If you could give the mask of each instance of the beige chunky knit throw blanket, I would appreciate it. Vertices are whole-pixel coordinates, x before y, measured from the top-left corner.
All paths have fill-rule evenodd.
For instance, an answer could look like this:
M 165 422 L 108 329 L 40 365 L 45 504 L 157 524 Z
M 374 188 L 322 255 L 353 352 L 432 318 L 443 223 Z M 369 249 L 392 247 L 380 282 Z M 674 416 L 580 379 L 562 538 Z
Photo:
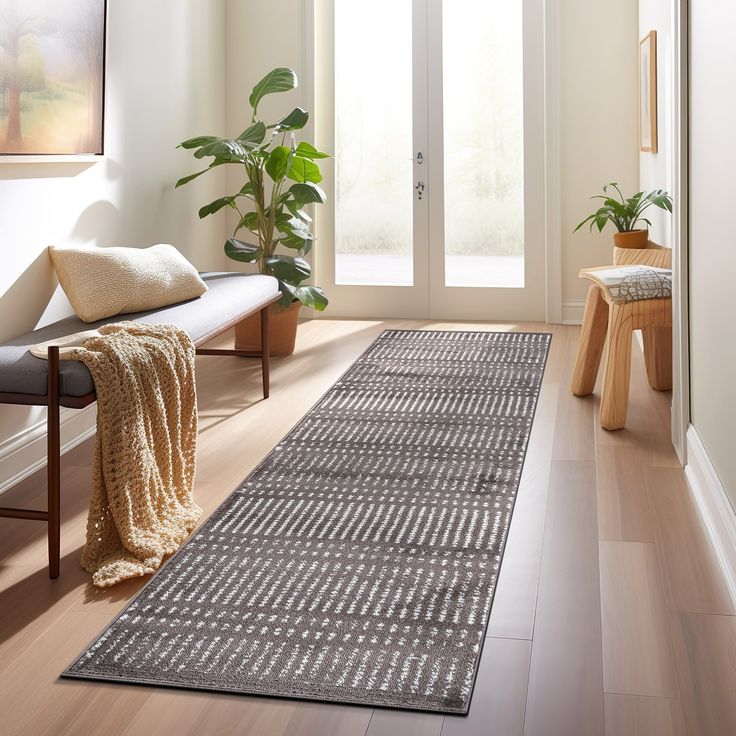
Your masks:
M 97 434 L 93 465 L 92 489 L 82 566 L 93 575 L 93 584 L 103 587 L 153 572 L 160 566 L 164 557 L 176 551 L 195 526 L 203 511 L 193 501 L 197 420 L 194 362 L 195 350 L 188 334 L 172 326 L 124 322 L 100 327 L 101 336 L 85 340 L 83 347 L 71 350 L 63 357 L 82 361 L 92 373 L 97 397 Z

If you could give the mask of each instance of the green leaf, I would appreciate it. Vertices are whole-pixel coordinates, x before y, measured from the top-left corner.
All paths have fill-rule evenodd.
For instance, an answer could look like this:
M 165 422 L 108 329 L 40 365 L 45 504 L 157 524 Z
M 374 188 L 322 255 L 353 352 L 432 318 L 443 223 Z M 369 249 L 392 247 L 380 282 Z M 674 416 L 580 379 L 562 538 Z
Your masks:
M 323 190 L 315 184 L 308 182 L 303 183 L 296 183 L 290 187 L 288 191 L 300 208 L 305 204 L 316 203 L 324 204 L 326 201 L 326 196 Z
M 296 287 L 283 281 L 279 280 L 278 283 L 282 296 L 277 303 L 284 308 L 288 308 L 296 299 L 295 295 Z
M 265 164 L 266 171 L 274 181 L 281 181 L 287 173 L 290 150 L 287 146 L 276 146 L 271 152 Z
M 283 245 L 288 248 L 300 251 L 300 255 L 306 255 L 311 249 L 311 243 L 313 236 L 304 222 L 295 217 L 277 221 L 276 228 L 285 235 L 278 240 Z
M 312 218 L 303 210 L 296 206 L 294 202 L 290 201 L 286 203 L 286 207 L 293 216 L 300 218 L 303 222 L 308 223 L 312 222 Z
M 225 242 L 224 250 L 227 256 L 235 261 L 250 263 L 258 260 L 263 254 L 262 250 L 259 246 L 255 246 L 233 238 Z
M 250 126 L 235 139 L 247 145 L 258 146 L 264 141 L 266 134 L 266 125 L 262 122 L 258 121 Z
M 614 188 L 618 194 L 622 203 L 626 202 L 625 201 L 624 197 L 621 191 L 617 182 L 612 182 L 607 185 L 603 186 L 603 192 L 607 192 L 609 187 Z
M 249 212 L 244 214 L 239 223 L 236 229 L 236 231 L 243 228 L 253 231 L 257 230 L 258 222 L 258 216 L 256 212 Z
M 305 238 L 311 239 L 311 235 L 307 226 L 303 221 L 295 217 L 289 217 L 286 215 L 280 215 L 276 221 L 276 226 L 279 231 L 288 234 L 293 233 Z
M 317 183 L 322 180 L 322 176 L 317 164 L 308 159 L 294 156 L 289 171 L 288 176 L 291 180 L 302 183 L 305 182 L 312 182 Z
M 271 71 L 255 85 L 249 98 L 249 102 L 253 110 L 254 117 L 255 116 L 258 106 L 263 97 L 270 94 L 287 91 L 296 88 L 298 84 L 297 77 L 294 71 L 288 68 L 276 68 Z
M 607 216 L 603 215 L 604 216 L 599 216 L 595 218 L 595 224 L 598 228 L 599 232 L 602 232 L 609 219 Z
M 275 255 L 266 259 L 265 263 L 270 273 L 277 278 L 291 284 L 296 284 L 308 278 L 311 274 L 311 268 L 307 262 L 302 258 L 283 255 Z
M 672 201 L 668 194 L 659 190 L 648 195 L 648 199 L 656 206 L 667 211 L 672 212 Z
M 214 136 L 201 136 L 186 140 L 177 146 L 179 148 L 189 149 L 198 148 L 213 142 L 220 139 Z
M 175 189 L 195 179 L 210 170 L 208 168 L 193 174 L 189 175 L 178 180 L 175 185 Z
M 584 225 L 590 221 L 594 220 L 596 216 L 595 214 L 594 214 L 587 217 L 577 225 L 573 232 L 574 233 L 581 229 Z
M 638 206 L 641 199 L 643 195 L 643 192 L 637 192 L 634 196 L 626 200 L 627 206 L 633 210 Z
M 220 198 L 199 209 L 199 218 L 202 219 L 209 215 L 213 214 L 226 206 L 232 206 L 237 196 L 233 195 Z
M 328 304 L 328 300 L 323 291 L 320 287 L 309 285 L 297 287 L 295 291 L 296 298 L 305 306 L 323 312 Z
M 213 142 L 202 147 L 194 153 L 195 158 L 203 158 L 207 156 L 215 156 L 219 158 L 234 161 L 243 161 L 249 152 L 245 145 L 241 142 L 237 140 L 225 139 L 218 139 Z
M 209 167 L 205 169 L 194 174 L 189 175 L 178 180 L 175 185 L 175 189 L 193 180 L 212 169 L 225 163 L 229 163 L 229 161 L 221 160 L 222 159 L 217 159 L 211 163 Z
M 269 126 L 281 132 L 291 131 L 301 129 L 305 126 L 309 118 L 309 114 L 301 108 L 297 107 L 273 126 Z
M 309 143 L 303 141 L 298 144 L 295 152 L 297 156 L 310 159 L 319 159 L 330 158 L 329 154 L 319 151 Z
M 283 242 L 284 246 L 298 251 L 299 255 L 305 256 L 312 251 L 313 239 L 300 240 L 295 236 L 288 236 L 284 239 L 289 242 Z M 300 242 L 300 246 L 296 244 Z

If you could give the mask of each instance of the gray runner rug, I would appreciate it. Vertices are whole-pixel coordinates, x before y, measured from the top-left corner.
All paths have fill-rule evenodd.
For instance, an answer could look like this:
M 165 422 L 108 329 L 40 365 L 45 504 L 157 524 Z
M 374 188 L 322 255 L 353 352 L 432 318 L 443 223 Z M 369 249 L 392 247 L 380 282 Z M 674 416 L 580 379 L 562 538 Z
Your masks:
M 61 676 L 464 714 L 469 705 L 551 337 L 548 333 L 517 333 L 387 330 L 374 343 Z

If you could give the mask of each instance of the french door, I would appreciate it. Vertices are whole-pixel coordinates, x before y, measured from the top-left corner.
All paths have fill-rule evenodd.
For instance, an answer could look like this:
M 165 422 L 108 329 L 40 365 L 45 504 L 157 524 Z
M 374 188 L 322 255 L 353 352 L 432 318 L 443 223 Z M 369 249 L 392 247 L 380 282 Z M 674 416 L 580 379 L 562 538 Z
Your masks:
M 543 0 L 371 0 L 370 4 L 347 0 L 319 0 L 315 9 L 317 140 L 322 150 L 334 151 L 327 206 L 320 209 L 317 224 L 316 277 L 330 297 L 329 316 L 496 320 L 543 320 L 545 300 L 544 249 Z

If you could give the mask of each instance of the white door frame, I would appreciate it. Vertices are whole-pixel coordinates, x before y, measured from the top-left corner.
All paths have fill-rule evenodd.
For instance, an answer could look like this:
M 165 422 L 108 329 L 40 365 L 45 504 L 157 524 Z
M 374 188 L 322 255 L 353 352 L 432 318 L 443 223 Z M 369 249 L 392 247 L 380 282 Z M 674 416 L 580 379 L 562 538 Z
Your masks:
M 562 323 L 562 282 L 560 168 L 559 44 L 559 13 L 557 0 L 541 0 L 543 9 L 544 67 L 544 89 L 543 100 L 545 132 L 544 137 L 544 194 L 545 210 L 542 236 L 545 242 L 545 273 L 544 277 L 546 322 Z M 333 122 L 327 119 L 329 106 L 321 105 L 318 90 L 332 89 L 330 70 L 333 42 L 324 18 L 325 3 L 314 0 L 302 0 L 303 12 L 304 75 L 307 80 L 305 92 L 305 103 L 316 119 L 315 128 L 317 140 L 325 131 L 332 136 Z M 333 224 L 320 219 L 318 211 L 315 216 L 316 252 L 315 276 L 318 283 L 322 272 L 331 267 L 320 256 L 319 240 L 328 241 L 334 239 Z M 334 176 L 334 169 L 328 163 L 324 168 L 326 176 Z M 322 316 L 329 318 L 329 308 Z
M 671 431 L 673 444 L 682 465 L 687 464 L 687 431 L 690 420 L 689 331 L 689 281 L 688 258 L 689 241 L 688 206 L 688 166 L 689 94 L 688 87 L 689 65 L 689 5 L 688 0 L 673 0 L 671 9 L 673 34 L 672 55 L 673 81 L 671 93 L 673 97 L 673 198 L 673 311 L 673 383 Z
M 563 323 L 562 268 L 561 168 L 561 145 L 559 87 L 559 47 L 560 35 L 559 4 L 558 0 L 544 0 L 544 101 L 544 124 L 545 128 L 544 153 L 545 176 L 544 181 L 545 215 L 545 276 L 546 298 L 546 322 L 558 324 Z

